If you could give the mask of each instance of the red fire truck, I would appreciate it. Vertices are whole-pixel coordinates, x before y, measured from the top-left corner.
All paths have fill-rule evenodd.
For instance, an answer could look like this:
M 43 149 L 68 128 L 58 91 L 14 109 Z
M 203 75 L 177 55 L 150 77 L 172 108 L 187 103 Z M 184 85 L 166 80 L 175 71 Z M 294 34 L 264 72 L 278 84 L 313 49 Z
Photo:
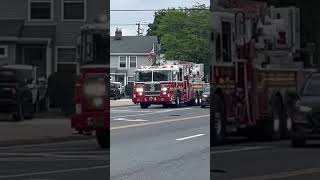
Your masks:
M 221 144 L 227 135 L 243 135 L 254 138 L 266 138 L 275 140 L 288 137 L 291 130 L 292 122 L 290 112 L 292 112 L 291 101 L 295 101 L 295 93 L 300 87 L 303 80 L 313 69 L 305 69 L 299 55 L 302 50 L 300 47 L 300 32 L 299 9 L 292 7 L 284 7 L 280 8 L 268 7 L 266 3 L 260 2 L 240 0 L 232 0 L 231 3 L 222 3 L 211 8 L 211 55 L 212 63 L 210 75 L 210 82 L 214 89 L 214 95 L 211 96 L 211 145 Z
M 108 63 L 109 59 L 108 48 L 109 50 L 109 31 L 107 23 L 101 21 L 97 23 L 84 26 L 81 30 L 81 37 L 79 40 L 79 55 L 82 66 L 80 68 L 80 76 L 76 83 L 74 102 L 75 100 L 75 112 L 71 118 L 71 127 L 75 129 L 79 134 L 90 135 L 95 131 L 96 137 L 99 145 L 103 148 L 109 148 L 110 140 L 110 101 L 108 97 L 110 80 Z
M 165 107 L 173 106 L 178 107 L 185 103 L 191 105 L 199 105 L 200 101 L 200 96 L 203 84 L 204 84 L 203 77 L 204 75 L 203 64 L 185 63 L 167 63 L 162 65 L 150 66 L 144 66 L 139 69 L 135 70 L 135 83 L 133 91 L 133 96 L 132 101 L 136 104 L 140 103 L 141 109 L 148 108 L 152 104 L 159 104 Z

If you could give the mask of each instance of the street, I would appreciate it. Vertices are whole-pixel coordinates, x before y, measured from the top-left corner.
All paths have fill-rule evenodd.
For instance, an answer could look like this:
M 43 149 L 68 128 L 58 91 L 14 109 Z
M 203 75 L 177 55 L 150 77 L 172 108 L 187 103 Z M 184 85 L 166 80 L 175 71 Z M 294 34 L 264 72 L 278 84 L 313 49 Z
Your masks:
M 165 179 L 176 180 L 195 180 L 209 180 L 209 156 L 210 152 L 209 145 L 209 109 L 202 109 L 198 107 L 170 108 L 163 108 L 160 106 L 152 106 L 148 109 L 142 110 L 138 107 L 117 108 L 112 110 L 111 125 L 112 125 L 111 138 L 111 179 L 114 180 L 151 180 L 161 180 Z
M 307 147 L 294 149 L 290 145 L 290 141 L 266 142 L 248 142 L 247 140 L 239 138 L 231 138 L 224 146 L 216 147 L 211 153 L 211 162 L 213 167 L 211 175 L 213 180 L 275 180 L 273 179 L 282 180 L 298 180 L 303 179 L 314 180 L 318 180 L 320 176 L 320 159 L 319 155 L 320 143 L 311 141 Z
M 34 145 L 19 145 L 8 147 L 0 147 L 0 179 L 20 180 L 33 179 L 33 180 L 40 179 L 68 180 L 72 179 L 83 180 L 93 179 L 98 180 L 106 180 L 109 175 L 109 153 L 98 148 L 94 140 L 83 140 L 79 141 Z

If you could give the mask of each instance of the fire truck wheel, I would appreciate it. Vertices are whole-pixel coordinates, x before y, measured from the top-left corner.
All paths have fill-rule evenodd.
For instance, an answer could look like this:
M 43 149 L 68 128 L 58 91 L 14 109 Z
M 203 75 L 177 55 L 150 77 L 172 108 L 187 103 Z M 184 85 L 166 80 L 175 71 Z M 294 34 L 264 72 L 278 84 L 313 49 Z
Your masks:
M 106 149 L 104 148 L 109 148 L 110 146 L 110 134 L 108 130 L 102 129 L 100 130 L 96 130 L 96 138 L 98 143 L 100 147 Z
M 149 106 L 149 104 L 144 103 L 140 103 L 141 110 L 142 109 L 147 109 Z
M 222 99 L 219 95 L 215 95 L 214 106 L 212 113 L 210 120 L 211 124 L 213 124 L 209 126 L 212 128 L 211 133 L 211 143 L 213 146 L 221 144 L 223 142 L 225 135 L 225 121 L 224 104 Z

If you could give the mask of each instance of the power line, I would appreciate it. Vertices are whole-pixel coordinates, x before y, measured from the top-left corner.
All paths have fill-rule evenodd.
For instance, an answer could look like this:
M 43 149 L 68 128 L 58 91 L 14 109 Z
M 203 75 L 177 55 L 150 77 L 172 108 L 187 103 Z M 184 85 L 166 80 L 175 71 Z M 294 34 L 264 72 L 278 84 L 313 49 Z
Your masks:
M 154 12 L 162 10 L 172 10 L 173 8 L 170 8 L 166 9 L 115 9 L 109 11 L 111 12 Z M 189 10 L 193 11 L 191 10 L 198 11 L 203 10 L 207 11 L 211 9 L 209 8 L 174 8 L 175 10 Z

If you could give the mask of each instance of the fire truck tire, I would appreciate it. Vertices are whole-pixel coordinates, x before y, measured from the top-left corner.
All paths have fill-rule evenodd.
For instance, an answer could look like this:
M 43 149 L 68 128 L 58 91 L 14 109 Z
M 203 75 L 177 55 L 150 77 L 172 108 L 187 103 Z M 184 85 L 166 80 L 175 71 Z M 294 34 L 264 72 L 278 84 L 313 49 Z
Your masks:
M 211 134 L 211 146 L 214 146 L 222 144 L 224 140 L 225 136 L 225 132 L 226 128 L 225 121 L 224 104 L 221 96 L 217 95 L 215 95 L 214 100 L 214 107 L 211 112 L 212 112 L 210 120 Z
M 271 119 L 267 121 L 266 128 L 266 132 L 267 139 L 274 140 L 279 140 L 281 137 L 281 133 L 282 125 L 283 117 L 282 119 L 283 108 L 281 100 L 279 97 L 275 97 L 273 101 L 272 99 L 272 115 Z
M 147 109 L 149 106 L 149 104 L 145 103 L 140 103 L 141 110 L 142 109 Z
M 105 129 L 100 129 L 102 130 L 96 130 L 96 138 L 98 143 L 101 148 L 105 149 L 110 147 L 110 135 L 109 131 Z

